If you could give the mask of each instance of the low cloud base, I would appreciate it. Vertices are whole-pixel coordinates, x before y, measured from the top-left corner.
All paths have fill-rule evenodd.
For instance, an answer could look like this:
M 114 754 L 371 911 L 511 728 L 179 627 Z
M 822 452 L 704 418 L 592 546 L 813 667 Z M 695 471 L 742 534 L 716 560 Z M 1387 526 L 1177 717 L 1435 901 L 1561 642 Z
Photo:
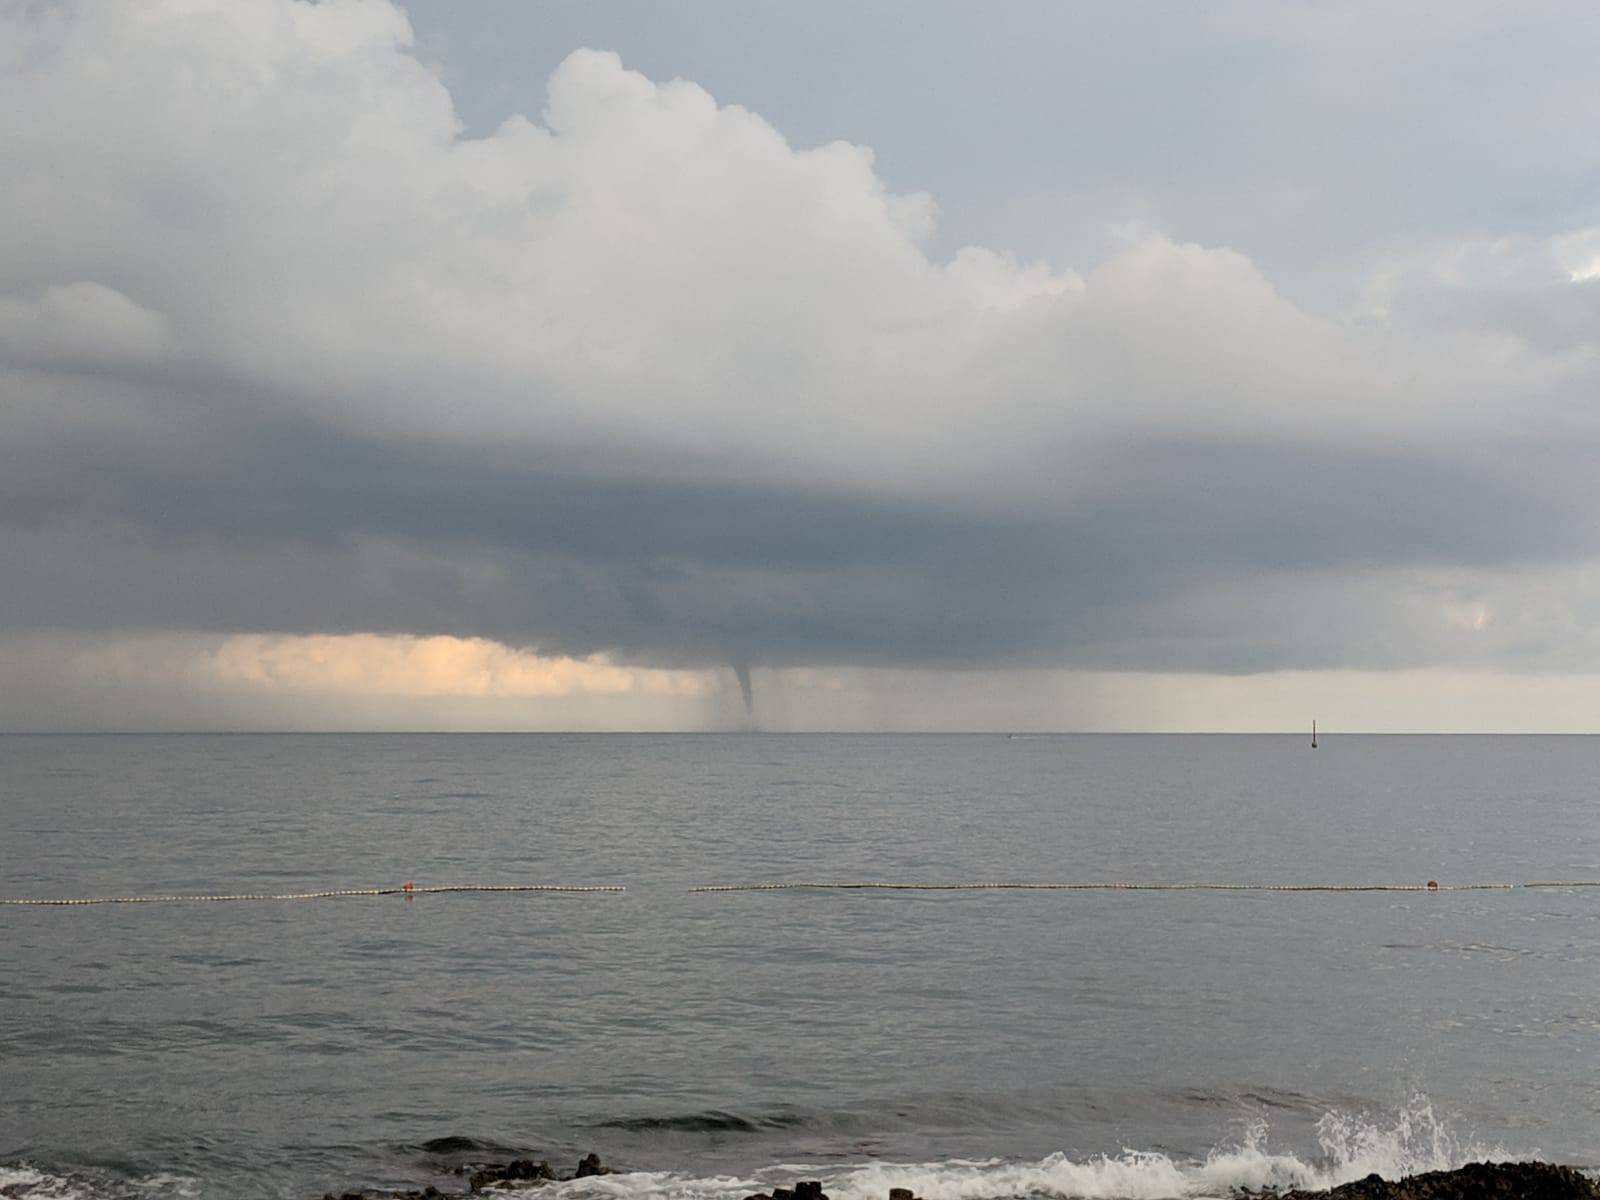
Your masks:
M 747 711 L 735 674 L 729 669 L 648 669 L 536 652 L 484 639 L 442 636 L 203 634 L 106 635 L 53 632 L 0 637 L 0 674 L 18 684 L 0 693 L 0 729 L 13 732 L 311 731 L 698 731 L 754 728 L 774 732 L 1301 732 L 1314 716 L 1326 733 L 1586 733 L 1600 727 L 1600 675 L 1558 675 L 1490 670 L 1282 671 L 1245 675 L 1040 669 L 758 668 L 751 670 L 753 706 Z

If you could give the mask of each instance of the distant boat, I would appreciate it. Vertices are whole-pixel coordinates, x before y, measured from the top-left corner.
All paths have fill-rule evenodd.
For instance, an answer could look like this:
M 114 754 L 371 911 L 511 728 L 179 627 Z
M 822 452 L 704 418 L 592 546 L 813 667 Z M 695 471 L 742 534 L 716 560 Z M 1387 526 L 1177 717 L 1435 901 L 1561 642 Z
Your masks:
M 1318 749 L 1318 744 L 1316 723 L 1313 719 L 1311 741 L 1310 745 L 1312 749 Z

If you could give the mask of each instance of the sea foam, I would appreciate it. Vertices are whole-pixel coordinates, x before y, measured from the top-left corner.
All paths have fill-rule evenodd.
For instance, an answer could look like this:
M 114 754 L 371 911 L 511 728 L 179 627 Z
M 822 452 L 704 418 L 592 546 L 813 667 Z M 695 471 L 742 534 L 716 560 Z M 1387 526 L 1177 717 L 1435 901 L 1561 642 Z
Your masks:
M 1290 1150 L 1272 1148 L 1269 1123 L 1257 1119 L 1237 1141 L 1215 1147 L 1202 1158 L 1187 1159 L 1153 1151 L 1125 1149 L 1118 1154 L 1075 1158 L 1060 1152 L 1036 1161 L 956 1159 L 925 1163 L 781 1164 L 744 1176 L 698 1176 L 668 1172 L 626 1172 L 507 1192 L 507 1196 L 538 1196 L 543 1200 L 735 1200 L 801 1179 L 822 1179 L 829 1200 L 886 1200 L 890 1188 L 906 1187 L 923 1200 L 1204 1200 L 1227 1197 L 1240 1188 L 1328 1188 L 1375 1173 L 1391 1179 L 1424 1171 L 1452 1169 L 1473 1161 L 1510 1161 L 1538 1156 L 1458 1137 L 1437 1117 L 1427 1097 L 1417 1096 L 1408 1104 L 1381 1117 L 1366 1113 L 1329 1112 L 1316 1125 L 1317 1150 L 1304 1157 Z M 185 1198 L 216 1193 L 202 1182 L 175 1174 L 116 1180 L 80 1174 L 55 1175 L 24 1162 L 0 1167 L 0 1195 L 11 1200 L 147 1200 L 157 1197 Z
M 197 1180 L 187 1176 L 165 1173 L 136 1178 L 118 1177 L 99 1173 L 71 1172 L 56 1174 L 22 1162 L 0 1165 L 0 1196 L 10 1200 L 189 1200 L 203 1194 Z
M 787 1164 L 759 1172 L 755 1178 L 705 1177 L 643 1172 L 574 1181 L 541 1192 L 553 1200 L 731 1200 L 804 1178 L 820 1178 L 831 1200 L 885 1200 L 890 1188 L 909 1188 L 922 1200 L 1013 1200 L 1022 1196 L 1069 1200 L 1194 1200 L 1229 1196 L 1236 1188 L 1328 1188 L 1375 1173 L 1391 1179 L 1424 1171 L 1451 1169 L 1473 1161 L 1507 1161 L 1536 1156 L 1457 1137 L 1439 1120 L 1427 1098 L 1419 1096 L 1398 1111 L 1379 1117 L 1364 1113 L 1329 1112 L 1316 1125 L 1318 1152 L 1306 1156 L 1270 1147 L 1270 1128 L 1264 1120 L 1252 1123 L 1237 1142 L 1214 1148 L 1201 1159 L 1176 1158 L 1160 1152 L 1125 1149 L 1120 1153 L 1075 1159 L 1061 1152 L 1036 1161 L 964 1160 L 919 1163 Z

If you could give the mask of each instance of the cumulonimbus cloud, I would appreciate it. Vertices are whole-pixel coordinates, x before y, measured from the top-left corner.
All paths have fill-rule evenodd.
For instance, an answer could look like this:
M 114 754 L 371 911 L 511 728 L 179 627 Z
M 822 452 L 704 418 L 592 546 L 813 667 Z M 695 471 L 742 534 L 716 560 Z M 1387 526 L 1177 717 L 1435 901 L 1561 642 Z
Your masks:
M 651 82 L 601 51 L 573 53 L 550 80 L 547 110 L 467 139 L 439 79 L 413 54 L 405 16 L 387 0 L 77 1 L 57 6 L 11 5 L 0 20 L 0 105 L 28 117 L 0 128 L 0 388 L 0 552 L 8 564 L 0 625 L 342 633 L 443 631 L 641 663 L 1063 664 L 1217 671 L 1494 661 L 1559 664 L 1562 647 L 1460 619 L 1485 591 L 1581 623 L 1596 590 L 1572 572 L 1595 558 L 1592 393 L 1597 379 L 1591 229 L 1522 247 L 1517 271 L 1452 277 L 1439 251 L 1394 268 L 1373 311 L 1344 319 L 1301 310 L 1243 254 L 1140 233 L 1113 259 L 1075 272 L 972 247 L 939 262 L 926 253 L 934 202 L 888 189 L 861 146 L 793 147 L 760 115 L 719 103 L 693 82 Z M 1569 332 L 1544 340 L 1517 324 L 1526 301 Z

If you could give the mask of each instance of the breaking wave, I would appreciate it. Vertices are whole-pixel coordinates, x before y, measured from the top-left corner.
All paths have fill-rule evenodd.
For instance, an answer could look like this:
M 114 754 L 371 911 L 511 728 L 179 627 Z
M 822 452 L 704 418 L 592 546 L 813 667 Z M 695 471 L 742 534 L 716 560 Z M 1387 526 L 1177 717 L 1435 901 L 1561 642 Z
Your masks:
M 1419 1095 L 1403 1108 L 1385 1114 L 1329 1112 L 1315 1126 L 1316 1151 L 1273 1147 L 1267 1121 L 1252 1122 L 1237 1142 L 1212 1148 L 1203 1158 L 1175 1157 L 1161 1152 L 1124 1149 L 1120 1154 L 1073 1158 L 1060 1152 L 1036 1161 L 958 1159 L 926 1163 L 782 1164 L 744 1176 L 700 1177 L 672 1172 L 629 1172 L 538 1187 L 540 1200 L 735 1200 L 801 1179 L 821 1179 L 830 1200 L 886 1200 L 890 1188 L 907 1187 L 922 1200 L 1199 1200 L 1230 1196 L 1239 1188 L 1328 1188 L 1375 1173 L 1391 1179 L 1424 1171 L 1452 1169 L 1474 1161 L 1510 1161 L 1536 1156 L 1537 1152 L 1516 1153 L 1455 1135 L 1435 1114 L 1429 1100 Z M 91 1172 L 54 1174 L 26 1163 L 0 1164 L 0 1198 L 7 1200 L 181 1200 L 218 1193 L 193 1178 L 181 1176 L 114 1177 Z M 429 1149 L 463 1150 L 480 1146 L 471 1138 L 450 1138 L 424 1144 Z M 532 1195 L 532 1189 L 506 1195 Z
M 118 1200 L 190 1200 L 202 1194 L 197 1181 L 189 1177 L 164 1173 L 135 1178 L 122 1178 L 86 1172 L 51 1173 L 26 1163 L 0 1164 L 0 1196 L 8 1200 L 104 1200 L 114 1197 Z
M 1425 1096 L 1386 1117 L 1338 1112 L 1327 1113 L 1316 1125 L 1317 1152 L 1305 1156 L 1272 1147 L 1266 1121 L 1252 1123 L 1237 1143 L 1214 1148 L 1201 1159 L 1186 1159 L 1152 1151 L 1130 1150 L 1078 1160 L 1059 1153 L 1034 1162 L 959 1160 L 923 1163 L 874 1162 L 848 1166 L 788 1164 L 759 1172 L 755 1177 L 692 1177 L 667 1173 L 641 1172 L 574 1181 L 542 1193 L 571 1200 L 733 1200 L 802 1178 L 821 1178 L 830 1200 L 885 1200 L 890 1188 L 909 1188 L 922 1200 L 1011 1200 L 1034 1197 L 1067 1200 L 1192 1200 L 1230 1196 L 1237 1188 L 1328 1188 L 1375 1173 L 1391 1179 L 1424 1171 L 1452 1169 L 1473 1161 L 1509 1161 L 1531 1156 L 1455 1136 L 1436 1116 Z

